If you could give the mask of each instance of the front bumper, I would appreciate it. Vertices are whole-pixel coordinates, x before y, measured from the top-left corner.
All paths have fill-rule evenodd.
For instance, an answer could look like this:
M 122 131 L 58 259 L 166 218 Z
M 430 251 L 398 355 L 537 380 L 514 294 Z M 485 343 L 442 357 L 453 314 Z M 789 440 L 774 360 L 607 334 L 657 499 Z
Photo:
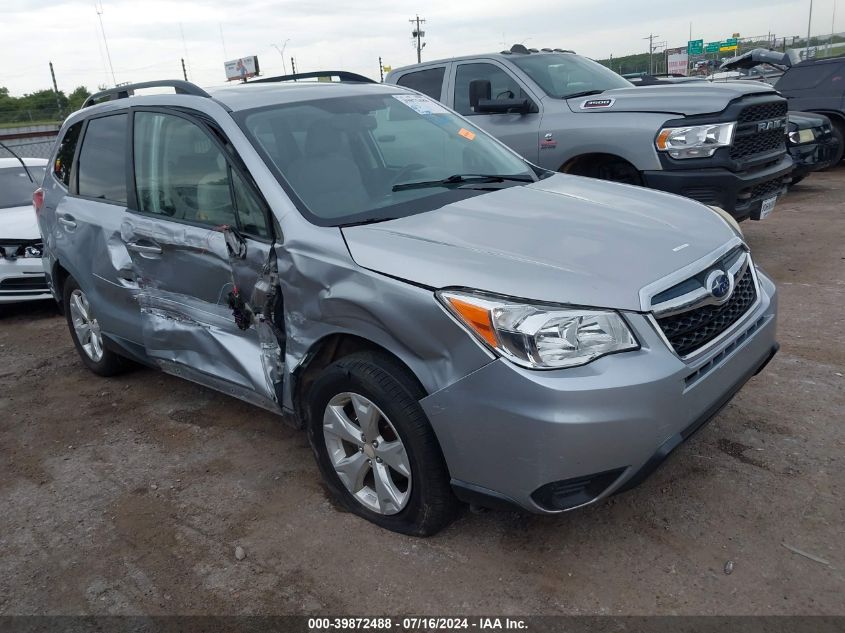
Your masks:
M 708 205 L 717 206 L 725 210 L 738 220 L 759 218 L 762 202 L 774 195 L 780 196 L 784 193 L 786 184 L 791 180 L 792 159 L 787 155 L 768 167 L 741 172 L 734 172 L 722 167 L 650 171 L 643 172 L 644 183 L 647 187 L 661 190 L 691 198 Z
M 14 259 L 0 258 L 0 304 L 46 299 L 52 299 L 53 296 L 48 286 L 40 258 L 21 258 Z
M 788 143 L 788 150 L 795 166 L 792 177 L 797 178 L 805 177 L 810 173 L 829 167 L 838 148 L 838 139 L 831 134 L 828 138 L 810 143 L 796 145 Z
M 643 347 L 637 351 L 608 356 L 582 367 L 550 371 L 531 371 L 499 359 L 420 401 L 437 435 L 448 465 L 456 493 L 465 500 L 496 506 L 513 506 L 539 513 L 556 513 L 596 501 L 643 479 L 667 454 L 721 408 L 774 353 L 777 303 L 775 286 L 764 274 L 759 275 L 761 302 L 742 318 L 721 342 L 685 363 L 670 350 L 644 314 L 625 314 Z M 567 494 L 567 501 L 554 504 Z

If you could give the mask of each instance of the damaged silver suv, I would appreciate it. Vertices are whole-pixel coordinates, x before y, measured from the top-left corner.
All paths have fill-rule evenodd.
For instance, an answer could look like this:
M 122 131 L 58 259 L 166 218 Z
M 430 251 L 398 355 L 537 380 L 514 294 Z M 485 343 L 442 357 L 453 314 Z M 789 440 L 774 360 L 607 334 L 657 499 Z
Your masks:
M 51 166 L 34 200 L 45 245 L 44 266 L 53 295 L 61 302 L 81 361 L 96 374 L 112 376 L 134 361 L 195 381 L 286 416 L 307 430 L 322 475 L 334 495 L 349 510 L 385 528 L 414 535 L 430 535 L 448 524 L 462 502 L 554 514 L 588 504 L 641 482 L 669 453 L 713 416 L 775 353 L 776 292 L 773 283 L 756 267 L 733 219 L 689 199 L 641 188 L 549 172 L 531 164 L 462 117 L 415 91 L 335 72 L 266 79 L 207 92 L 188 82 L 169 81 L 121 87 L 95 95 L 63 124 Z M 136 89 L 174 87 L 177 94 L 138 95 Z M 337 81 L 307 81 L 321 74 Z

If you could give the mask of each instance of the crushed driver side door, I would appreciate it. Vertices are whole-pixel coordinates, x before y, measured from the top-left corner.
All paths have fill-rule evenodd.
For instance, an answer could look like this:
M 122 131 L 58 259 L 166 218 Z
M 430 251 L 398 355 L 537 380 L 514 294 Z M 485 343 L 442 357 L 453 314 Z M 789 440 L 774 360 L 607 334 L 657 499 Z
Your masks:
M 273 231 L 268 208 L 229 145 L 207 124 L 181 112 L 140 108 L 133 111 L 133 156 L 130 208 L 121 228 L 121 236 L 131 257 L 139 287 L 138 300 L 141 317 L 143 341 L 147 356 L 164 370 L 275 411 L 280 410 L 283 335 L 274 324 L 276 277 Z

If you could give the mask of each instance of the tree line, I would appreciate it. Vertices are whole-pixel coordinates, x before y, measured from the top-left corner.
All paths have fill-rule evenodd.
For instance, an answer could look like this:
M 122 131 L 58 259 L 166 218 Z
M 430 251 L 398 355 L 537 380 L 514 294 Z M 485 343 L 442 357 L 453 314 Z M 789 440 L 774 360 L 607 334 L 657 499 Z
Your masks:
M 57 93 L 49 89 L 41 90 L 18 97 L 11 96 L 8 89 L 0 86 L 0 125 L 45 123 L 61 121 L 70 113 L 80 108 L 85 99 L 92 94 L 83 86 L 79 86 L 67 95 L 62 90 Z

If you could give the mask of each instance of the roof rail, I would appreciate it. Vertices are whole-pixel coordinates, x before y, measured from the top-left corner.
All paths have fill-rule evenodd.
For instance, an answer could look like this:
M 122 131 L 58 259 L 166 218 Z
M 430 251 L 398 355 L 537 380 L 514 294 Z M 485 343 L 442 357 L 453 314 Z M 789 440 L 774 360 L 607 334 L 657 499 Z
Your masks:
M 271 77 L 266 77 L 252 80 L 247 83 L 269 83 L 293 81 L 295 82 L 301 79 L 308 79 L 326 77 L 338 77 L 340 82 L 378 83 L 373 80 L 364 76 L 355 73 L 344 71 L 316 71 L 312 72 L 301 73 Z
M 119 86 L 98 92 L 86 98 L 82 105 L 83 108 L 93 105 L 104 99 L 110 101 L 129 97 L 133 95 L 135 90 L 141 89 L 161 87 L 170 87 L 174 88 L 177 94 L 185 94 L 210 98 L 211 96 L 201 88 L 191 82 L 180 80 L 159 80 L 146 82 L 128 84 Z

